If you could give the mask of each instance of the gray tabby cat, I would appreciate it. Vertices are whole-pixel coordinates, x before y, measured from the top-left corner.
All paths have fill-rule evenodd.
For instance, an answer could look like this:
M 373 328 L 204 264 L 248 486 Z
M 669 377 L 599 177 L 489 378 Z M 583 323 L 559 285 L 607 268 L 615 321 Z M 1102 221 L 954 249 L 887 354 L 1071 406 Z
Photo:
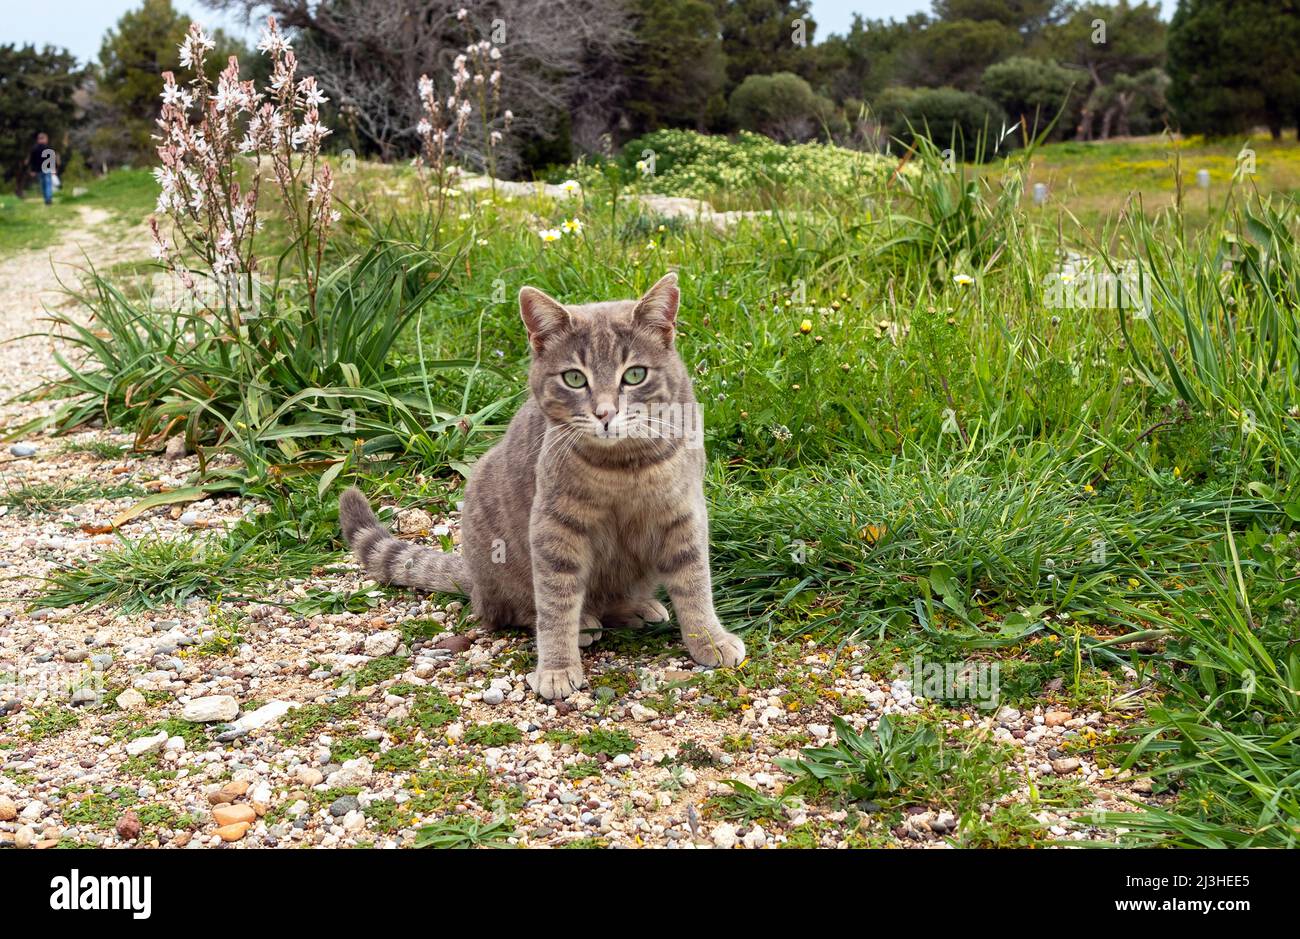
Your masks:
M 659 586 L 667 588 L 688 652 L 700 664 L 736 666 L 746 657 L 742 640 L 722 627 L 713 607 L 708 552 L 707 511 L 702 488 L 705 452 L 656 414 L 698 414 L 690 379 L 673 343 L 680 296 L 675 274 L 667 274 L 638 301 L 615 301 L 567 307 L 538 290 L 524 286 L 518 298 L 533 353 L 529 377 L 530 398 L 514 417 L 504 438 L 479 460 L 465 490 L 462 523 L 463 556 L 403 543 L 381 526 L 360 491 L 349 488 L 339 502 L 344 537 L 368 572 L 379 581 L 436 591 L 469 593 L 478 618 L 490 628 L 511 625 L 535 629 L 539 666 L 527 681 L 544 699 L 566 698 L 585 684 L 579 649 L 599 637 L 602 628 L 665 621 L 669 613 L 654 597 Z

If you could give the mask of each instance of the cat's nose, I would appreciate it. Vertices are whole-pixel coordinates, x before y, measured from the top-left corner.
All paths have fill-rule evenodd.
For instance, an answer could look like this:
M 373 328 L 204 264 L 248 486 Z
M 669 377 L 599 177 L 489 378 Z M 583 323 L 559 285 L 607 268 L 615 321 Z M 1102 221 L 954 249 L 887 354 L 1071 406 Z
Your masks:
M 617 412 L 617 408 L 614 404 L 606 402 L 600 402 L 594 407 L 593 412 L 596 418 L 601 421 L 602 425 L 607 428 L 610 422 Z

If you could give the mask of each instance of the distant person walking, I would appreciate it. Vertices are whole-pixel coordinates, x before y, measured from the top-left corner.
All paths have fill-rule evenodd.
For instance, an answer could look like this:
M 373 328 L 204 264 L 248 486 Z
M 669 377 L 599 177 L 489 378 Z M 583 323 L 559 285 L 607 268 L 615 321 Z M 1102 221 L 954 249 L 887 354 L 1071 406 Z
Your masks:
M 29 155 L 29 170 L 32 175 L 40 177 L 42 194 L 46 205 L 52 204 L 57 174 L 57 166 L 58 156 L 55 150 L 50 147 L 48 135 L 43 132 L 39 132 Z

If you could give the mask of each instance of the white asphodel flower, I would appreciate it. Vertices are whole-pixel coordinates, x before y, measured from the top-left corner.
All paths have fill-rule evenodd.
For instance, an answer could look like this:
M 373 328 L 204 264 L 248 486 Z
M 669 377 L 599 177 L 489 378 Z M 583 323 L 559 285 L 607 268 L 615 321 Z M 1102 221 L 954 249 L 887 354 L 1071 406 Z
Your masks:
M 562 239 L 562 232 L 557 229 L 542 229 L 538 233 L 543 242 L 548 244 Z
M 563 192 L 571 196 L 577 195 L 581 193 L 581 186 L 575 179 L 568 179 L 562 183 L 560 187 Z

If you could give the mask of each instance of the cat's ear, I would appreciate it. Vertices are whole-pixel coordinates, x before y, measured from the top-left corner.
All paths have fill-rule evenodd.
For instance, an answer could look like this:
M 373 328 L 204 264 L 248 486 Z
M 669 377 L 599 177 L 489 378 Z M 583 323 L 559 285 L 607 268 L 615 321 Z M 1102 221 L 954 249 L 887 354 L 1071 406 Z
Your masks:
M 519 298 L 521 316 L 527 329 L 531 345 L 535 351 L 541 352 L 547 339 L 566 328 L 570 321 L 569 314 L 560 303 L 542 291 L 529 286 L 525 286 L 520 289 Z
M 633 316 L 636 322 L 659 331 L 663 336 L 666 345 L 671 345 L 675 332 L 675 324 L 679 308 L 680 292 L 677 283 L 677 274 L 671 271 L 654 284 L 637 303 Z

